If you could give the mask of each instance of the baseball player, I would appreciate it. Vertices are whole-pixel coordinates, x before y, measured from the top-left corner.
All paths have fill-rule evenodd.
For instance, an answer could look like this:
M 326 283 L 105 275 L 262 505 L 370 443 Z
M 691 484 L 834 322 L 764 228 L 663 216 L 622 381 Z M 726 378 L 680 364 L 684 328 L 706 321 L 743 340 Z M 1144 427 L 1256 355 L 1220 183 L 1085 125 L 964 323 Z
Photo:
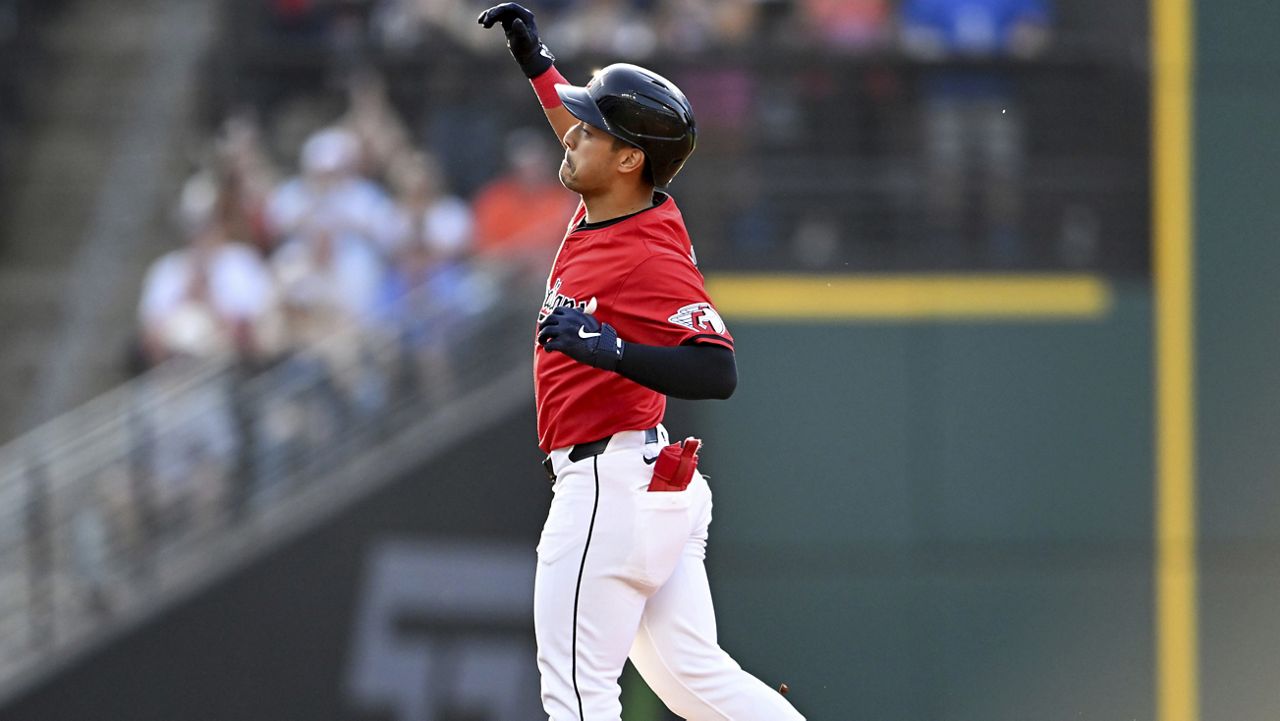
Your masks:
M 550 272 L 536 330 L 535 389 L 540 449 L 547 452 L 554 496 L 538 547 L 534 610 L 543 706 L 552 721 L 620 721 L 619 676 L 628 657 L 658 696 L 678 715 L 696 721 L 789 721 L 803 718 L 782 696 L 745 672 L 719 646 L 704 560 L 712 503 L 708 482 L 695 470 L 697 440 L 672 445 L 661 423 L 667 396 L 690 399 L 729 398 L 737 383 L 732 337 L 708 298 L 682 217 L 673 198 L 664 191 L 694 149 L 696 131 L 691 105 L 674 83 L 635 65 L 615 64 L 600 70 L 586 87 L 570 86 L 554 67 L 554 57 L 539 39 L 533 13 L 515 3 L 503 3 L 479 15 L 485 29 L 501 23 L 510 50 L 531 83 L 566 153 L 558 171 L 562 184 L 581 196 Z

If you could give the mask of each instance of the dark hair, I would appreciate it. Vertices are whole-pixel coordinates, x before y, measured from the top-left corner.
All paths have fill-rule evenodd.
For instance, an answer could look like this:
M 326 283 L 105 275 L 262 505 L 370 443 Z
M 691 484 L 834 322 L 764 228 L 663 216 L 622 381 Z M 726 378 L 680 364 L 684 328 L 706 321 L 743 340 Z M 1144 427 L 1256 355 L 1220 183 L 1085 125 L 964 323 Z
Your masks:
M 655 185 L 651 165 L 646 153 L 644 156 L 644 163 L 642 171 L 642 180 L 649 185 Z M 615 136 L 613 138 L 613 150 L 616 151 L 625 147 L 632 148 L 637 147 Z

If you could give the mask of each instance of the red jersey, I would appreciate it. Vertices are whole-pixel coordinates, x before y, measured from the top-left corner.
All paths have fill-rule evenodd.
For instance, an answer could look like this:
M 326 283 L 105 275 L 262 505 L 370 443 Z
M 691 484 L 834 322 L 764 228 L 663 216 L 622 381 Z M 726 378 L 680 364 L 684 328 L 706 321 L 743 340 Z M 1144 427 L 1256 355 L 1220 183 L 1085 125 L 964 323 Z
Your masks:
M 707 295 L 682 217 L 672 197 L 658 192 L 655 206 L 632 215 L 598 224 L 584 225 L 585 206 L 579 204 L 549 274 L 539 322 L 558 306 L 574 306 L 583 310 L 592 297 L 597 298 L 596 318 L 615 327 L 621 340 L 644 345 L 675 346 L 691 342 L 716 344 L 732 348 L 733 340 Z M 667 396 L 613 373 L 582 364 L 559 352 L 547 352 L 537 346 L 535 325 L 535 389 L 539 446 L 545 451 L 600 439 L 622 431 L 647 429 L 662 421 Z

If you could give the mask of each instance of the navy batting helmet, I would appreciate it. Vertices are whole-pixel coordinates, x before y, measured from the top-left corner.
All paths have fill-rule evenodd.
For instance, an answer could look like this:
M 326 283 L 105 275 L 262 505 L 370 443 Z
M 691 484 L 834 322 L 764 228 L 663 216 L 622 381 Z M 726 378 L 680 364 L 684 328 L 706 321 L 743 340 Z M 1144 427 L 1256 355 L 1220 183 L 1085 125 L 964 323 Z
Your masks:
M 692 109 L 685 95 L 670 81 L 651 71 L 631 64 L 617 63 L 601 69 L 585 87 L 559 84 L 555 88 L 568 111 L 576 118 L 642 150 L 646 156 L 655 186 L 666 187 L 682 167 L 696 146 L 696 128 Z

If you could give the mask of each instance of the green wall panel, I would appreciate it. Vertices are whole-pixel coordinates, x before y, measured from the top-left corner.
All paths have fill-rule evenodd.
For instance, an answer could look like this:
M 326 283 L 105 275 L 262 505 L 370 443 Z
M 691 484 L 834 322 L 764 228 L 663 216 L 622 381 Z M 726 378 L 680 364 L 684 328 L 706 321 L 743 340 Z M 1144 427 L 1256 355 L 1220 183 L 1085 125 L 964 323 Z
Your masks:
M 710 440 L 704 464 L 715 492 L 716 515 L 708 557 L 724 643 L 749 669 L 772 682 L 787 680 L 798 705 L 813 719 L 989 720 L 998 719 L 1152 718 L 1151 455 L 1150 301 L 1145 284 L 1116 287 L 1115 307 L 1104 318 L 1052 323 L 880 324 L 796 325 L 734 322 L 740 368 L 740 390 L 730 402 L 694 405 L 695 427 Z
M 936 417 L 920 451 L 937 459 L 929 478 L 914 479 L 922 485 L 937 484 L 931 525 L 943 539 L 974 539 L 1149 543 L 1151 528 L 1151 406 L 1149 308 L 1144 291 L 1134 289 L 1106 324 L 1084 323 L 1034 327 L 946 326 L 936 331 L 937 381 L 925 409 Z
M 908 342 L 910 334 L 901 328 L 873 327 L 850 332 L 740 325 L 733 327 L 738 348 L 739 390 L 731 401 L 696 407 L 697 414 L 709 420 L 698 427 L 708 442 L 704 467 L 716 491 L 716 509 L 758 543 L 895 542 L 911 539 L 913 509 L 907 477 L 910 461 L 908 405 L 904 402 L 910 391 Z
M 1197 327 L 1198 472 L 1201 551 L 1200 629 L 1203 720 L 1268 721 L 1280 718 L 1280 530 L 1280 321 L 1280 292 L 1277 285 L 1280 255 L 1280 50 L 1274 37 L 1280 25 L 1280 4 L 1255 0 L 1249 2 L 1199 3 L 1197 15 L 1197 74 L 1195 151 Z

